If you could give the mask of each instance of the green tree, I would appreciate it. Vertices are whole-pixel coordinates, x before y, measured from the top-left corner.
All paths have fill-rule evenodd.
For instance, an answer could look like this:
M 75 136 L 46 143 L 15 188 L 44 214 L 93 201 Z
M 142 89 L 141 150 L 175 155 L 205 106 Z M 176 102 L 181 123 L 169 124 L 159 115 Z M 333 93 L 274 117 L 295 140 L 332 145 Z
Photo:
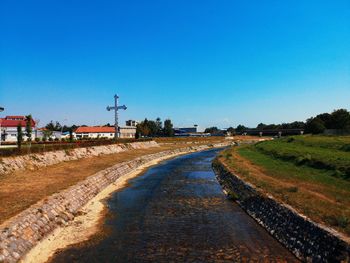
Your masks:
M 174 136 L 173 124 L 172 123 L 170 119 L 166 119 L 164 122 L 163 134 L 168 137 L 170 137 Z
M 350 113 L 345 109 L 337 109 L 339 110 L 334 110 L 331 114 L 331 128 L 334 129 L 350 129 Z
M 149 131 L 149 136 L 153 137 L 157 135 L 158 133 L 158 128 L 156 122 L 152 120 L 149 120 L 147 124 L 150 132 Z
M 157 133 L 156 131 L 156 136 L 162 136 L 162 123 L 160 118 L 158 117 L 155 122 L 156 123 Z
M 146 119 L 145 120 L 141 122 L 137 125 L 136 132 L 139 138 L 141 136 L 146 136 L 146 137 L 150 136 L 149 122 L 146 117 Z
M 207 133 L 214 134 L 218 132 L 220 130 L 216 127 L 209 127 L 211 128 L 206 128 L 204 132 Z
M 46 129 L 42 131 L 43 133 L 43 140 L 46 141 L 50 139 L 53 133 L 54 132 L 48 129 Z
M 291 123 L 290 124 L 290 128 L 293 129 L 304 129 L 305 127 L 305 123 L 301 121 L 295 121 Z
M 256 128 L 259 129 L 265 129 L 265 128 L 267 125 L 263 123 L 259 123 Z
M 55 126 L 52 120 L 51 122 L 46 125 L 45 128 L 51 131 L 54 131 L 55 130 Z
M 17 145 L 20 150 L 22 145 L 23 140 L 23 136 L 22 125 L 20 124 L 18 124 L 17 129 Z
M 28 139 L 27 139 L 31 144 L 32 137 L 31 139 L 32 135 L 32 117 L 31 115 L 27 115 L 26 118 L 26 123 L 25 132 Z
M 240 125 L 237 126 L 235 130 L 236 130 L 237 133 L 241 133 L 245 131 L 247 128 L 248 127 L 244 127 L 246 126 L 240 124 Z
M 72 142 L 73 142 L 73 131 L 71 128 L 69 131 L 69 141 Z
M 47 129 L 51 131 L 61 131 L 62 127 L 61 124 L 57 121 L 54 123 L 51 119 L 50 123 L 49 123 L 44 127 Z
M 236 134 L 235 129 L 233 127 L 229 127 L 227 130 L 227 132 L 231 134 L 233 136 Z
M 315 117 L 321 119 L 324 123 L 325 127 L 328 129 L 332 129 L 332 115 L 328 113 L 323 113 L 318 115 Z
M 306 133 L 318 134 L 323 133 L 326 128 L 323 121 L 319 118 L 315 117 L 317 118 L 309 118 L 306 123 L 305 130 Z

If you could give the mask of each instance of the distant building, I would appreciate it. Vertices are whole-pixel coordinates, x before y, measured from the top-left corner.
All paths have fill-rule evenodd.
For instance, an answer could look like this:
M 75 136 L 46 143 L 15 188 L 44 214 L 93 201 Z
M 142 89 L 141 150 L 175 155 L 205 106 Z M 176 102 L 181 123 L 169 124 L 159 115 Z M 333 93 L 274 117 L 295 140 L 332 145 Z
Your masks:
M 23 139 L 26 140 L 29 138 L 25 135 L 26 121 L 26 117 L 24 116 L 7 116 L 4 118 L 0 118 L 0 129 L 1 141 L 10 142 L 16 142 L 17 140 L 17 127 L 20 123 L 21 127 L 22 125 Z M 31 121 L 32 127 L 32 135 L 31 137 L 33 141 L 35 138 L 34 129 L 35 131 L 35 126 L 36 124 L 34 120 Z
M 82 127 L 78 127 L 75 131 L 75 136 L 77 139 L 90 138 L 100 138 L 113 139 L 115 134 L 115 129 L 114 127 L 102 126 L 90 126 L 85 127 L 81 126 Z M 135 138 L 136 132 L 136 127 L 131 126 L 128 126 L 124 127 L 119 127 L 119 130 L 120 138 Z
M 197 126 L 193 127 L 177 128 L 174 128 L 174 135 L 180 137 L 207 137 L 212 135 L 209 133 L 197 132 Z
M 119 127 L 120 137 L 121 138 L 135 138 L 136 134 L 136 126 L 125 126 L 123 127 Z
M 186 127 L 182 128 L 174 128 L 175 135 L 177 132 L 177 134 L 188 133 L 197 133 L 197 127 Z
M 126 126 L 132 126 L 136 127 L 137 125 L 138 123 L 139 125 L 139 122 L 135 120 L 127 120 L 126 122 Z
M 75 131 L 75 135 L 77 139 L 90 138 L 106 138 L 110 139 L 114 138 L 115 130 L 115 128 L 114 127 L 102 126 L 93 126 L 95 127 L 87 126 L 80 126 L 82 127 L 78 127 Z
M 47 132 L 48 130 L 48 129 L 44 127 L 42 128 L 38 128 L 35 132 L 35 138 L 44 139 L 46 136 L 47 138 L 45 139 L 59 139 L 63 138 L 62 135 L 61 131 L 52 131 L 51 133 Z

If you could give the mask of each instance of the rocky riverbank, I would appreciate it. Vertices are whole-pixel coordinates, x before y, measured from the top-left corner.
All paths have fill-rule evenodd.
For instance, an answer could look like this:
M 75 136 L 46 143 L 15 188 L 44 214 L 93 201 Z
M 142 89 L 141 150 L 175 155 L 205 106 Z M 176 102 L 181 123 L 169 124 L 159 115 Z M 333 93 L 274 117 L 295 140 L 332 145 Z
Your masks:
M 27 209 L 15 217 L 10 219 L 0 226 L 0 261 L 9 262 L 16 262 L 22 258 L 34 247 L 56 229 L 66 225 L 76 217 L 83 206 L 107 187 L 113 183 L 119 178 L 128 174 L 153 161 L 191 152 L 204 150 L 210 148 L 227 146 L 230 142 L 212 145 L 201 145 L 166 151 L 148 155 L 133 160 L 128 162 L 121 163 L 104 170 L 61 192 L 53 195 L 41 201 Z
M 296 256 L 300 259 L 307 262 L 350 262 L 350 244 L 340 234 L 333 230 L 313 222 L 308 218 L 300 214 L 291 207 L 279 202 L 272 197 L 261 192 L 254 186 L 242 180 L 238 175 L 234 174 L 222 163 L 218 160 L 213 161 L 213 167 L 219 182 L 222 186 L 225 192 L 233 199 L 253 218 L 273 236 L 285 246 Z
M 60 163 L 66 161 L 71 161 L 89 157 L 122 152 L 132 149 L 144 149 L 152 147 L 158 147 L 159 145 L 154 141 L 148 141 L 144 142 L 137 142 L 122 144 L 115 144 L 89 147 L 55 151 L 40 153 L 31 154 L 19 156 L 11 157 L 5 157 L 0 159 L 0 174 L 6 174 L 11 173 L 18 170 L 22 170 L 29 169 L 31 170 Z

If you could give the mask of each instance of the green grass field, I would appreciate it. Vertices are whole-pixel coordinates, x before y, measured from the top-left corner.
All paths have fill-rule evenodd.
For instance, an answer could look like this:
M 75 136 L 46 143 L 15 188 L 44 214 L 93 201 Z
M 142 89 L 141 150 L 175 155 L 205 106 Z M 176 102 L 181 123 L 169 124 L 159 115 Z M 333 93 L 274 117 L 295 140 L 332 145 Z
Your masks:
M 346 179 L 350 179 L 350 137 L 320 136 L 295 136 L 271 141 L 262 142 L 254 146 L 261 152 L 270 155 L 275 158 L 293 162 L 297 165 L 304 165 L 316 168 L 328 170 L 333 172 L 332 175 L 336 177 L 340 177 Z
M 350 153 L 345 149 L 349 143 L 350 137 L 310 136 L 295 136 L 263 142 L 253 145 L 234 147 L 223 152 L 220 158 L 237 174 L 263 191 L 288 204 L 317 222 L 321 222 L 350 236 L 350 181 L 348 172 L 350 165 Z

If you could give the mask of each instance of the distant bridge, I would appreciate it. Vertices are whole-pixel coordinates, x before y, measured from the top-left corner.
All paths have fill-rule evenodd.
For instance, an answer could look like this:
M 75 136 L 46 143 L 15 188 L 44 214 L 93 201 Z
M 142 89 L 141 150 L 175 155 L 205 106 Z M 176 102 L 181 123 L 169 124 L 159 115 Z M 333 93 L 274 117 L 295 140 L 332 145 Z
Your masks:
M 265 136 L 272 136 L 276 135 L 280 136 L 293 135 L 301 135 L 304 133 L 304 129 L 247 129 L 239 133 L 242 134 L 252 135 Z

